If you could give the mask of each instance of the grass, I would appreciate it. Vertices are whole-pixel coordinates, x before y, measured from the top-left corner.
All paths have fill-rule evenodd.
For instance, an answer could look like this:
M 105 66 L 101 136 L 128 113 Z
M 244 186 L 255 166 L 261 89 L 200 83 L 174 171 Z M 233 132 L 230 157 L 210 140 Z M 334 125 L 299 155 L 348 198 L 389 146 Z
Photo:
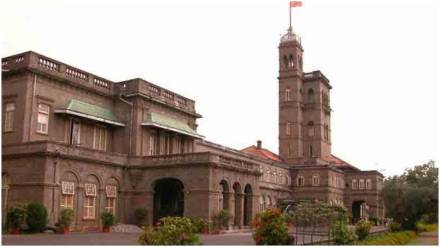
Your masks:
M 373 236 L 367 237 L 367 239 L 360 241 L 359 241 L 355 244 L 360 245 L 403 245 L 408 243 L 417 237 L 416 232 L 412 231 L 400 231 L 402 232 L 397 232 L 387 233 L 383 235 L 379 236 Z

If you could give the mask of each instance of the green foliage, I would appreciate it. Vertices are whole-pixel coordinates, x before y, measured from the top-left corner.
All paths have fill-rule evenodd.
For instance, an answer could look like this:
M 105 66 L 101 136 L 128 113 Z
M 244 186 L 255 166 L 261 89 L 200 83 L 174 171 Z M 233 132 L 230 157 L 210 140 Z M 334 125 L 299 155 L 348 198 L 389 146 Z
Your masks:
M 60 227 L 64 227 L 69 228 L 72 222 L 74 217 L 74 213 L 73 209 L 67 208 L 61 210 L 60 215 L 58 221 L 58 223 Z
M 17 205 L 9 207 L 7 211 L 6 220 L 6 225 L 8 229 L 15 229 L 20 228 L 23 223 L 24 223 L 26 215 L 26 205 L 24 204 L 17 204 Z
M 433 160 L 425 164 L 417 166 L 411 169 L 407 169 L 403 175 L 399 176 L 390 177 L 385 180 L 384 186 L 382 193 L 387 211 L 387 216 L 392 218 L 400 223 L 403 229 L 416 229 L 416 222 L 421 219 L 426 214 L 430 220 L 430 223 L 438 222 L 438 168 L 436 168 Z
M 135 211 L 135 216 L 137 225 L 139 226 L 143 226 L 147 225 L 147 220 L 148 212 L 146 208 L 137 208 Z
M 422 221 L 418 221 L 416 224 L 417 233 L 418 232 L 431 232 L 438 231 L 438 224 L 428 224 Z
M 402 231 L 400 232 L 395 232 L 389 233 L 379 236 L 370 237 L 364 240 L 356 242 L 357 245 L 403 245 L 408 243 L 415 238 L 416 238 L 416 233 L 413 231 Z
M 204 229 L 207 229 L 208 225 L 206 221 L 203 219 L 198 217 L 196 218 L 190 218 L 191 222 L 195 228 L 195 232 L 197 233 L 201 233 Z
M 43 231 L 45 229 L 47 222 L 47 218 L 48 216 L 46 208 L 42 204 L 38 203 L 31 203 L 27 205 L 27 211 L 26 222 L 29 228 L 29 231 L 34 233 Z
M 343 221 L 340 221 L 333 224 L 330 229 L 331 238 L 334 240 L 336 245 L 350 245 L 356 242 L 357 238 L 357 237 L 353 230 L 349 229 L 347 223 Z
M 184 217 L 166 217 L 161 219 L 160 220 L 160 225 L 154 228 L 150 227 L 147 228 L 138 239 L 139 244 L 144 245 L 202 245 L 196 233 L 196 227 L 192 223 L 190 218 Z
M 286 215 L 282 214 L 280 209 L 276 208 L 274 209 L 268 209 L 258 214 L 256 218 L 253 223 L 255 230 L 253 237 L 257 245 L 290 245 L 289 240 L 287 224 L 287 219 Z
M 229 212 L 228 210 L 223 209 L 215 216 L 214 217 L 214 225 L 216 228 L 227 227 L 229 223 L 229 222 L 232 217 Z
M 396 222 L 391 222 L 393 223 L 390 223 L 388 227 L 389 231 L 393 232 L 397 232 L 401 231 L 401 227 L 400 223 Z
M 114 215 L 112 213 L 108 212 L 105 212 L 101 214 L 101 218 L 102 224 L 104 227 L 109 227 L 115 224 L 116 223 L 116 219 Z
M 355 232 L 359 240 L 363 240 L 368 237 L 370 230 L 372 225 L 371 225 L 370 221 L 364 220 L 360 220 L 356 225 Z

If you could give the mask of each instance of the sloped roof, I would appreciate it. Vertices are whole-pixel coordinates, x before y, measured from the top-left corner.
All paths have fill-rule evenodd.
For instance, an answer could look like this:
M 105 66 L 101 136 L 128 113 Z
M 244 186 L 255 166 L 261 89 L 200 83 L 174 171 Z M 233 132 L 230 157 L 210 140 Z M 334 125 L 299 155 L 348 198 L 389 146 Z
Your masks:
M 262 148 L 258 148 L 257 146 L 253 145 L 251 146 L 250 146 L 241 150 L 241 151 L 245 153 L 254 155 L 262 158 L 280 162 L 281 160 L 278 155 L 266 149 Z
M 337 167 L 344 169 L 344 168 L 349 169 L 359 170 L 358 168 L 352 165 L 336 156 L 334 155 L 332 155 L 326 160 L 331 163 Z
M 119 122 L 115 115 L 111 110 L 95 105 L 75 99 L 71 99 L 64 108 L 56 109 L 54 113 L 59 113 L 73 115 L 86 118 L 97 121 L 119 126 L 125 126 L 123 123 Z
M 191 128 L 190 128 L 188 124 L 177 119 L 171 118 L 158 113 L 152 112 L 148 115 L 150 115 L 149 121 L 142 123 L 142 126 L 152 126 L 160 128 L 190 136 L 197 138 L 203 138 L 205 137 L 201 135 Z

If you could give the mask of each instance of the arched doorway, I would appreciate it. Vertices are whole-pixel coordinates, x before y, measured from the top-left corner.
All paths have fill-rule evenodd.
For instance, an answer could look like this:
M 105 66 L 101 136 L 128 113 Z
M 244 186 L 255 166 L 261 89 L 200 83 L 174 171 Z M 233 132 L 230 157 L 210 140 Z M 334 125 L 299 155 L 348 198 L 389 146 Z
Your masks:
M 235 226 L 239 226 L 241 225 L 242 211 L 242 197 L 243 195 L 241 191 L 241 187 L 239 183 L 234 183 L 233 187 L 234 193 L 234 198 L 235 202 L 234 209 L 234 224 Z
M 154 184 L 154 203 L 153 222 L 156 222 L 163 217 L 170 216 L 183 216 L 184 210 L 184 201 L 183 184 L 180 180 L 173 178 L 164 178 L 157 180 Z
M 250 185 L 248 183 L 245 187 L 244 192 L 244 212 L 243 217 L 244 215 L 243 222 L 245 226 L 249 226 L 251 222 L 252 218 L 252 189 Z
M 226 210 L 230 209 L 229 208 L 229 186 L 227 182 L 228 181 L 222 180 L 220 183 L 220 191 L 221 189 L 220 200 L 219 204 L 221 208 L 221 209 Z
M 366 206 L 366 202 L 362 200 L 357 200 L 359 201 L 354 201 L 352 204 L 352 223 L 356 223 L 357 222 L 361 219 L 367 218 Z

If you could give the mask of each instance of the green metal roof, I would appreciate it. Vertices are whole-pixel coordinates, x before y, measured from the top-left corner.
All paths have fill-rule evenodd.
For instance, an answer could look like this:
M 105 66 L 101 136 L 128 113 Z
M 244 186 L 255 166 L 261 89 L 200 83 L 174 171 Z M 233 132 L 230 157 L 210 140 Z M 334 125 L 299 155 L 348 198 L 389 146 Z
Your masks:
M 115 125 L 120 126 L 125 126 L 122 122 L 121 124 L 111 110 L 98 106 L 81 101 L 73 99 L 71 99 L 65 108 L 55 110 L 55 113 L 63 113 L 73 115 L 90 119 L 97 121 Z
M 204 138 L 204 137 L 191 128 L 190 128 L 188 124 L 182 121 L 165 116 L 157 113 L 151 112 L 149 118 L 148 122 L 146 122 L 142 123 L 142 126 L 152 126 L 168 130 L 186 135 L 192 136 L 198 138 Z

